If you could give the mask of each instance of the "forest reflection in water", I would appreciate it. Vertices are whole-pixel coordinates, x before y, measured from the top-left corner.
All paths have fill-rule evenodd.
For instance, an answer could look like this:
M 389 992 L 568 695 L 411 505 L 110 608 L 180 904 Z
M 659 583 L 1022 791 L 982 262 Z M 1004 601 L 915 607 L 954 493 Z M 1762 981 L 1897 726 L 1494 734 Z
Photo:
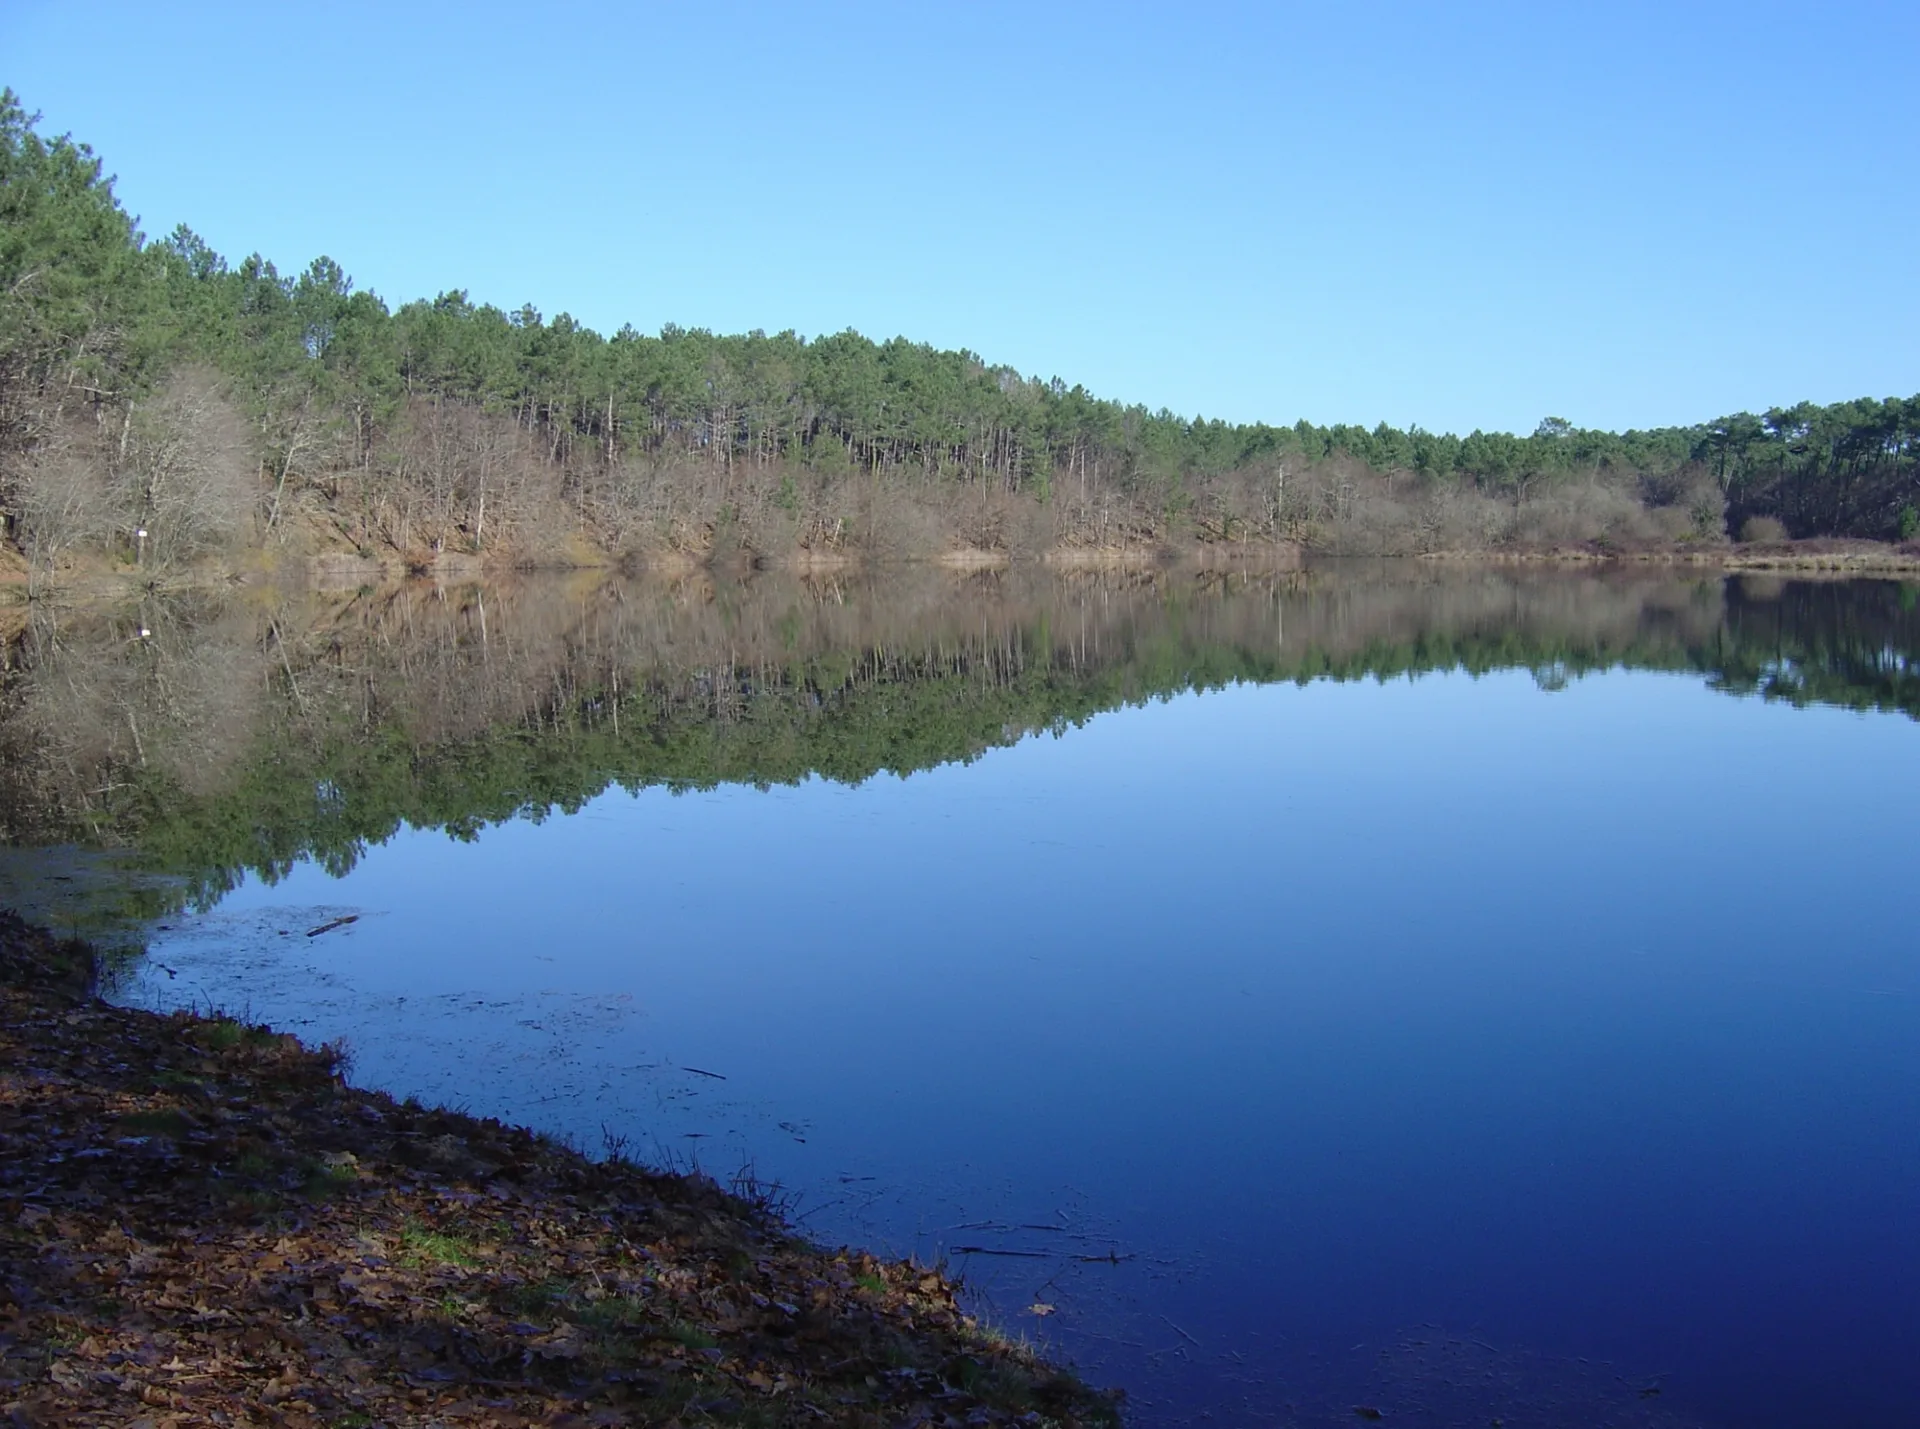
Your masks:
M 588 575 L 528 575 L 490 586 L 412 585 L 380 591 L 268 590 L 152 597 L 133 606 L 14 616 L 0 651 L 0 845 L 73 843 L 140 849 L 147 863 L 214 893 L 247 868 L 268 874 L 310 857 L 337 871 L 405 823 L 463 832 L 532 811 L 574 808 L 608 786 L 774 784 L 816 775 L 841 782 L 934 767 L 1123 705 L 1236 682 L 1383 679 L 1447 670 L 1527 669 L 1544 690 L 1608 667 L 1695 672 L 1716 690 L 1920 716 L 1918 588 L 1892 581 L 1829 582 L 1355 562 L 1293 576 L 1019 570 L 960 575 L 924 565 L 869 575 L 634 583 Z
M 156 951 L 127 994 L 157 1004 L 203 997 L 355 1043 L 366 1079 L 599 1142 L 603 1132 L 726 1173 L 745 1160 L 800 1189 L 810 1230 L 955 1259 L 999 1317 L 1132 1390 L 1143 1422 L 1352 1422 L 1355 1403 L 1407 1422 L 1653 1424 L 1865 1422 L 1916 1403 L 1912 1137 L 1920 1089 L 1912 958 L 1898 893 L 1911 832 L 1920 628 L 1911 586 L 1402 564 L 1262 577 L 1013 571 L 639 584 L 580 577 L 379 592 L 251 592 L 30 623 L 8 643 L 0 809 L 9 843 L 113 846 L 166 881 L 132 886 Z M 314 940 L 297 936 L 349 911 L 362 921 Z

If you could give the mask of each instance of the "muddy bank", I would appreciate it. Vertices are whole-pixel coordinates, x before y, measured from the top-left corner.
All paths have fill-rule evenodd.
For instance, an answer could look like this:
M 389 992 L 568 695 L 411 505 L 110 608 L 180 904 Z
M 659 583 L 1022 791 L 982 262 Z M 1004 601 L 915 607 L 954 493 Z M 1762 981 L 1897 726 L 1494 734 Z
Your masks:
M 15 1425 L 801 1425 L 1113 1424 L 1113 1403 L 962 1314 L 952 1282 L 931 1268 L 820 1247 L 792 1235 L 767 1200 L 615 1159 L 597 1162 L 525 1131 L 346 1087 L 338 1053 L 230 1020 L 117 1009 L 92 997 L 93 955 L 0 911 L 0 1416 Z
M 1817 576 L 1920 576 L 1920 544 L 1824 539 L 1775 543 L 1710 543 L 1618 548 L 1599 543 L 1440 550 L 1385 557 L 1312 549 L 1290 541 L 1108 547 L 1053 547 L 1034 553 L 972 547 L 881 557 L 854 551 L 730 552 L 723 558 L 680 552 L 634 552 L 621 556 L 588 549 L 548 554 L 540 560 L 444 553 L 412 562 L 333 551 L 146 573 L 120 563 L 79 559 L 40 575 L 34 594 L 80 605 L 107 603 L 156 589 L 181 591 L 248 586 L 303 588 L 325 591 L 385 590 L 419 579 L 449 587 L 554 570 L 684 579 L 709 573 L 739 577 L 768 570 L 826 579 L 866 571 L 927 566 L 962 572 L 1000 571 L 1022 566 L 1058 571 L 1258 571 L 1292 574 L 1324 561 L 1408 559 L 1465 566 L 1659 567 Z M 30 587 L 23 568 L 0 568 L 0 631 L 23 620 Z
M 1470 565 L 1652 566 L 1727 571 L 1774 571 L 1799 575 L 1841 574 L 1862 576 L 1920 574 L 1920 543 L 1897 544 L 1858 540 L 1819 539 L 1773 543 L 1685 544 L 1623 550 L 1596 544 L 1531 548 L 1509 548 L 1427 552 L 1419 559 Z

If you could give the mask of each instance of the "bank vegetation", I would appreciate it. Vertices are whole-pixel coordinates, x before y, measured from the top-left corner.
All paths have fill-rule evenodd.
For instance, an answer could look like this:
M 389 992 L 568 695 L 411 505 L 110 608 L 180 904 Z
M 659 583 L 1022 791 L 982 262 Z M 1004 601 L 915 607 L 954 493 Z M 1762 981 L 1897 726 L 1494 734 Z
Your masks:
M 156 241 L 141 233 L 86 144 L 44 136 L 10 91 L 0 98 L 0 518 L 16 579 L 102 561 L 149 574 L 317 557 L 354 568 L 632 561 L 660 566 L 782 563 L 820 569 L 870 557 L 931 556 L 977 566 L 1045 556 L 1059 563 L 1148 562 L 1179 553 L 1206 563 L 1291 562 L 1301 550 L 1346 554 L 1576 551 L 1591 556 L 1715 551 L 1734 538 L 1777 552 L 1790 540 L 1912 542 L 1920 528 L 1920 398 L 1789 405 L 1689 426 L 1610 434 L 1549 416 L 1531 433 L 1442 434 L 1387 426 L 1234 424 L 1118 403 L 963 352 L 843 334 L 594 331 L 563 315 L 497 308 L 456 289 L 391 308 L 325 256 L 289 274 L 257 254 L 232 264 L 184 226 Z

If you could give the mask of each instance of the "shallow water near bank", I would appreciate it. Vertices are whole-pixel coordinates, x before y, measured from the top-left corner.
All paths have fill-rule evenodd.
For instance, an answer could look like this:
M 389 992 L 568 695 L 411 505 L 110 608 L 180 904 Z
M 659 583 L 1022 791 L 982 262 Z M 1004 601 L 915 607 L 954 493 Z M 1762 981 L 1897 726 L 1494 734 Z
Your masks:
M 1920 977 L 1910 894 L 1920 735 L 1912 716 L 1912 602 L 1899 590 L 1369 571 L 1234 589 L 1137 585 L 636 593 L 574 615 L 558 657 L 526 591 L 341 617 L 310 644 L 237 634 L 227 669 L 255 670 L 265 709 L 181 724 L 252 730 L 245 773 L 169 784 L 194 817 L 145 816 L 150 845 L 229 850 L 199 909 L 161 911 L 122 997 L 151 1005 L 210 1004 L 353 1047 L 355 1080 L 646 1155 L 781 1183 L 812 1234 L 951 1261 L 998 1322 L 1129 1391 L 1137 1423 L 1353 1423 L 1356 1405 L 1407 1423 L 1791 1424 L 1896 1422 L 1919 1407 Z M 378 648 L 405 667 L 407 698 L 369 693 Z M 479 679 L 514 661 L 520 699 Z

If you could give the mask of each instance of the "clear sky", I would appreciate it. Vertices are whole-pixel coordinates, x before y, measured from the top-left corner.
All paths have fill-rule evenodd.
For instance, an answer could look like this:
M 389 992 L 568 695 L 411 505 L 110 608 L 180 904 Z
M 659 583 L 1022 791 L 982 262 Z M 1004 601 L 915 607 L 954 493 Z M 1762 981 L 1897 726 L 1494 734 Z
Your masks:
M 898 333 L 1192 416 L 1529 429 L 1546 413 L 1611 428 L 1682 423 L 1778 403 L 1920 392 L 1918 4 L 1907 3 L 1309 4 L 761 4 L 161 5 L 0 0 L 0 76 L 52 130 L 92 141 L 151 235 L 185 220 L 230 258 L 257 250 L 289 270 L 324 252 L 391 303 L 462 286 L 478 301 L 569 312 L 589 325 Z

